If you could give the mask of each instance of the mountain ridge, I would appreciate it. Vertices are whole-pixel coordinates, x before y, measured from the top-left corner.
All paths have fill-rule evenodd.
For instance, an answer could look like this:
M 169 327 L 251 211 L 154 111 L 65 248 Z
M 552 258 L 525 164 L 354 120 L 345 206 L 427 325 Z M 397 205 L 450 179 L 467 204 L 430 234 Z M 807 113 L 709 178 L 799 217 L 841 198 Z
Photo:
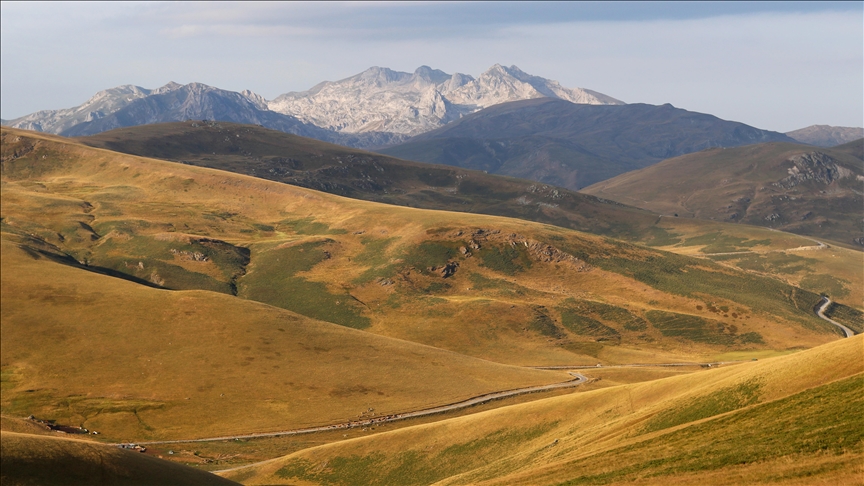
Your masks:
M 491 105 L 507 101 L 543 97 L 553 97 L 581 103 L 622 103 L 614 98 L 589 90 L 563 88 L 558 82 L 527 74 L 514 66 L 508 68 L 496 64 L 477 78 L 461 73 L 448 74 L 428 66 L 421 66 L 412 73 L 399 72 L 388 68 L 374 67 L 336 82 L 324 81 L 305 91 L 284 93 L 271 100 L 249 90 L 234 92 L 195 82 L 184 85 L 172 82 L 155 89 L 124 85 L 99 91 L 84 103 L 71 108 L 39 111 L 11 120 L 3 120 L 4 126 L 69 136 L 89 135 L 120 127 L 162 122 L 204 119 L 261 125 L 282 131 L 349 146 L 362 147 L 393 145 L 412 135 L 430 130 Z
M 629 171 L 645 167 L 668 158 L 714 147 L 731 147 L 766 141 L 793 141 L 788 136 L 721 119 L 711 115 L 687 111 L 668 104 L 659 106 L 635 103 L 622 105 L 587 105 L 549 98 L 542 98 L 499 104 L 469 115 L 440 128 L 415 136 L 401 144 L 380 149 L 380 153 L 410 160 L 462 167 L 552 184 L 575 190 Z

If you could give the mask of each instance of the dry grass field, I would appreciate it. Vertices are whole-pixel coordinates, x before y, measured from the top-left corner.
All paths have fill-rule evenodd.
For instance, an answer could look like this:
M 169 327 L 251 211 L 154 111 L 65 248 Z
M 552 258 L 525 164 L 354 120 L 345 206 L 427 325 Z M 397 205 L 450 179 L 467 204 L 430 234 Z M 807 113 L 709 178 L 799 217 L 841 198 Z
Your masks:
M 487 392 L 567 380 L 566 373 L 512 367 L 306 318 L 285 310 L 213 292 L 160 290 L 56 264 L 43 257 L 36 259 L 4 239 L 2 266 L 3 305 L 2 318 L 3 413 L 15 416 L 33 415 L 99 431 L 106 440 L 182 439 L 285 430 L 348 420 L 371 408 L 385 414 L 453 402 Z
M 332 442 L 355 452 L 322 466 L 308 458 L 338 449 L 314 448 L 276 471 L 244 471 L 252 479 L 342 484 L 451 481 L 527 480 L 535 472 L 560 482 L 575 478 L 555 472 L 549 449 L 528 450 L 547 440 L 582 437 L 575 429 L 593 416 L 598 426 L 584 437 L 599 454 L 627 445 L 634 426 L 699 398 L 729 387 L 743 408 L 797 397 L 817 382 L 783 395 L 767 384 L 756 392 L 736 378 L 747 370 L 777 370 L 806 356 L 821 356 L 844 374 L 835 358 L 861 339 L 842 340 L 838 330 L 812 313 L 822 291 L 844 304 L 857 295 L 855 273 L 843 267 L 850 255 L 836 248 L 811 252 L 838 280 L 815 279 L 804 267 L 813 263 L 794 259 L 803 238 L 757 228 L 714 236 L 692 221 L 655 231 L 650 247 L 539 223 L 496 216 L 417 209 L 356 200 L 238 174 L 122 154 L 85 146 L 59 137 L 3 128 L 0 231 L 1 414 L 13 418 L 31 415 L 101 432 L 99 440 L 133 442 L 269 432 L 348 421 L 364 414 L 382 415 L 451 403 L 484 393 L 568 380 L 567 372 L 534 369 L 530 366 L 654 363 L 780 357 L 695 373 L 690 369 L 601 369 L 583 390 L 522 397 L 442 417 L 382 428 L 382 434 L 326 434 L 307 440 L 272 439 L 201 446 L 216 455 L 245 449 L 243 462 Z M 436 468 L 396 452 L 419 451 L 412 442 L 430 447 L 448 467 Z M 855 304 L 834 307 L 833 317 L 860 331 L 862 314 Z M 379 455 L 359 456 L 354 444 L 399 438 Z M 442 450 L 410 430 L 434 431 L 440 418 L 450 418 L 431 437 L 439 437 Z M 642 393 L 636 408 L 624 414 L 624 394 Z M 477 461 L 496 463 L 498 456 L 512 457 L 504 468 L 484 470 Z M 761 251 L 725 260 L 727 248 Z M 660 436 L 679 424 L 645 431 L 646 437 Z M 831 399 L 848 396 L 845 388 L 830 392 Z M 791 457 L 781 450 L 765 461 Z M 583 456 L 565 454 L 560 460 L 573 462 Z M 802 448 L 808 461 L 819 459 Z
M 223 473 L 227 477 L 249 484 L 527 484 L 794 484 L 861 484 L 864 422 L 860 414 L 864 369 L 861 357 L 863 338 L 859 336 L 799 353 L 692 374 L 535 401 L 473 415 L 308 449 L 276 461 Z
M 661 217 L 653 213 L 557 187 L 448 166 L 439 166 L 407 161 L 254 126 L 229 123 L 206 123 L 189 121 L 122 128 L 75 140 L 82 143 L 115 151 L 239 173 L 359 199 L 420 208 L 495 215 L 554 225 L 655 247 L 676 253 L 707 257 L 713 253 L 742 252 L 740 256 L 721 256 L 723 264 L 748 271 L 757 271 L 818 293 L 824 292 L 840 302 L 864 310 L 864 274 L 854 270 L 861 264 L 862 254 L 833 245 L 828 253 L 801 250 L 816 244 L 808 238 L 751 225 L 689 218 Z M 846 157 L 857 156 L 851 145 L 832 149 Z M 679 210 L 652 206 L 653 210 L 670 215 Z M 628 205 L 645 206 L 641 200 L 629 200 Z M 780 176 L 771 168 L 769 175 Z

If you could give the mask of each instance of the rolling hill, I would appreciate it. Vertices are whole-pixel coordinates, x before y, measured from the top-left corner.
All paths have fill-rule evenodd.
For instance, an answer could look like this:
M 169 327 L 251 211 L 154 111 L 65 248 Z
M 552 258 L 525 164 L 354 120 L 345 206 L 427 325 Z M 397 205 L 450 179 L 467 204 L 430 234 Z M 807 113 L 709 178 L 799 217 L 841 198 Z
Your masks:
M 864 373 L 861 358 L 862 336 L 786 356 L 716 369 L 706 372 L 540 400 L 458 418 L 307 449 L 280 459 L 220 474 L 247 484 L 383 485 L 460 484 L 553 485 L 570 484 L 794 484 L 855 484 L 861 479 L 864 423 L 860 414 Z
M 831 149 L 784 143 L 772 143 L 725 149 L 711 149 L 670 159 L 650 167 L 618 176 L 585 188 L 583 192 L 651 210 L 659 213 L 756 225 L 809 236 L 837 241 L 847 245 L 864 246 L 864 229 L 861 218 L 864 161 L 861 157 L 863 139 Z
M 721 120 L 713 116 L 675 108 L 668 104 L 660 106 L 637 104 L 599 106 L 575 104 L 562 100 L 543 98 L 500 104 L 466 116 L 445 126 L 414 137 L 399 145 L 378 149 L 381 153 L 405 159 L 467 168 L 532 180 L 576 190 L 623 173 L 651 165 L 664 159 L 713 147 L 731 147 L 769 141 L 793 141 L 785 135 L 757 129 L 740 123 Z
M 4 415 L 33 415 L 101 431 L 103 440 L 181 439 L 272 431 L 348 420 L 370 410 L 391 413 L 449 403 L 487 392 L 564 381 L 569 375 L 532 366 L 705 360 L 732 354 L 741 357 L 780 354 L 841 339 L 836 328 L 812 314 L 820 295 L 770 277 L 716 263 L 553 226 L 502 217 L 409 208 L 356 200 L 247 176 L 93 148 L 59 137 L 6 128 L 2 129 L 2 235 L 1 371 L 3 392 L 0 407 Z M 861 332 L 861 312 L 840 305 L 834 316 Z M 695 245 L 770 246 L 774 242 L 740 239 Z
M 225 172 L 118 154 L 50 138 L 34 138 L 28 133 L 5 130 L 3 231 L 20 237 L 30 249 L 55 260 L 159 288 L 215 291 L 288 309 L 310 317 L 483 358 L 520 365 L 571 362 L 590 356 L 613 360 L 637 359 L 646 345 L 673 354 L 688 348 L 695 356 L 734 346 L 779 348 L 833 339 L 834 330 L 810 312 L 819 296 L 764 276 L 743 272 L 703 259 L 694 259 L 561 228 L 499 217 L 406 208 L 359 201 Z M 753 247 L 771 242 L 735 241 Z M 463 327 L 460 322 L 480 322 L 478 327 Z
M 816 243 L 808 239 L 746 225 L 667 217 L 557 187 L 453 167 L 411 162 L 295 136 L 257 126 L 216 123 L 187 122 L 124 128 L 78 139 L 81 143 L 120 152 L 230 171 L 358 199 L 419 208 L 496 215 L 555 225 L 656 247 L 672 252 L 722 260 L 722 264 L 770 276 L 818 293 L 825 293 L 842 302 L 858 306 L 864 299 L 864 275 L 854 270 L 859 257 L 854 251 L 836 246 L 808 252 Z M 738 252 L 737 257 L 712 254 Z
M 634 239 L 643 237 L 656 222 L 656 214 L 560 188 L 456 167 L 413 162 L 288 134 L 258 126 L 223 123 L 184 122 L 123 128 L 76 139 L 83 144 L 119 152 L 229 171 L 358 199 L 419 208 L 486 214 L 524 219 L 620 238 Z

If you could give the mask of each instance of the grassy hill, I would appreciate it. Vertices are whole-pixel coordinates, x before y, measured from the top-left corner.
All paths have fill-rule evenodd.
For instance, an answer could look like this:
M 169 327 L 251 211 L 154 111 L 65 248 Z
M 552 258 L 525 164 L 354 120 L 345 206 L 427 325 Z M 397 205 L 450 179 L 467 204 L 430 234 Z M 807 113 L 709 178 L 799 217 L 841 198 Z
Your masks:
M 864 139 L 833 149 L 828 149 L 796 144 L 770 143 L 727 149 L 712 149 L 679 157 L 590 186 L 584 192 L 666 214 L 756 225 L 818 238 L 833 240 L 860 248 L 864 245 L 864 227 L 861 220 L 863 168 L 861 154 Z
M 635 238 L 654 225 L 656 214 L 588 196 L 555 186 L 454 167 L 413 162 L 289 134 L 257 126 L 228 123 L 206 123 L 189 121 L 123 128 L 77 139 L 84 144 L 119 152 L 229 171 L 358 199 L 419 208 L 486 214 L 531 220 L 609 236 Z
M 76 439 L 4 431 L 0 432 L 2 447 L 0 480 L 5 485 L 59 484 L 68 485 L 182 485 L 224 485 L 239 484 L 207 472 L 135 452 Z
M 838 336 L 832 327 L 810 311 L 820 296 L 770 278 L 736 270 L 705 259 L 694 259 L 560 228 L 506 218 L 403 208 L 352 200 L 244 176 L 123 155 L 20 132 L 3 132 L 21 140 L 5 142 L 3 230 L 18 236 L 29 251 L 76 266 L 160 288 L 216 291 L 290 310 L 313 318 L 509 364 L 528 365 L 647 361 L 702 357 L 731 349 L 778 349 L 821 344 Z
M 305 450 L 280 459 L 222 474 L 245 484 L 309 484 L 332 485 L 365 484 L 533 484 L 856 484 L 861 478 L 864 453 L 864 423 L 860 414 L 864 369 L 860 354 L 864 339 L 860 336 L 796 354 L 716 369 L 711 371 L 557 397 Z
M 384 414 L 449 403 L 487 392 L 566 380 L 566 372 L 533 369 L 528 366 L 680 361 L 782 354 L 842 339 L 836 328 L 812 314 L 819 295 L 755 270 L 744 271 L 707 258 L 696 258 L 535 222 L 485 215 L 416 209 L 356 200 L 247 176 L 98 149 L 53 136 L 4 128 L 2 132 L 0 240 L 2 414 L 20 417 L 31 415 L 100 431 L 103 440 L 185 439 L 273 431 L 340 422 L 371 410 Z M 749 238 L 689 241 L 676 233 L 658 231 L 656 246 L 683 244 L 690 249 L 787 247 L 799 237 L 782 234 L 767 242 Z M 861 312 L 840 304 L 832 315 L 861 331 Z M 603 375 L 619 384 L 650 379 L 612 373 Z M 706 223 L 686 219 L 702 235 Z M 471 447 L 451 452 L 471 459 Z
M 720 259 L 721 264 L 773 277 L 817 293 L 826 293 L 842 302 L 858 306 L 864 301 L 864 275 L 854 270 L 861 256 L 837 246 L 817 252 L 799 250 L 816 244 L 808 239 L 751 226 L 671 217 L 663 218 L 652 213 L 556 187 L 453 167 L 417 163 L 324 143 L 255 126 L 226 123 L 185 122 L 125 128 L 79 139 L 82 143 L 127 153 L 175 161 L 239 173 L 359 199 L 420 208 L 497 215 L 550 224 L 648 245 L 677 253 Z M 748 252 L 737 257 L 726 255 L 711 257 L 707 255 L 729 252 Z
M 418 135 L 401 144 L 382 149 L 382 153 L 406 159 L 475 169 L 557 185 L 576 190 L 623 173 L 651 165 L 664 159 L 713 147 L 732 147 L 766 141 L 794 141 L 785 135 L 757 129 L 740 123 L 722 120 L 713 116 L 675 108 L 670 105 L 657 106 L 644 104 L 600 105 L 575 104 L 561 100 L 542 98 L 500 104 L 466 116 L 435 130 Z
M 214 292 L 160 290 L 59 264 L 29 249 L 24 242 L 4 233 L 2 243 L 2 391 L 2 413 L 20 417 L 31 415 L 98 431 L 105 440 L 182 439 L 280 430 L 345 421 L 370 407 L 389 413 L 458 401 L 481 393 L 566 380 L 567 374 L 507 366 L 313 320 L 278 308 Z

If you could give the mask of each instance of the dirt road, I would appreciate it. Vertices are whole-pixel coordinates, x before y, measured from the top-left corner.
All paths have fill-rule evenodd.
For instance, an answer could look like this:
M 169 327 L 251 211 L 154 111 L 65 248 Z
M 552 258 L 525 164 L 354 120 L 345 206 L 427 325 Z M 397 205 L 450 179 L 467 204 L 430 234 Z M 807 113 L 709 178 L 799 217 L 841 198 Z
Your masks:
M 336 424 L 275 432 L 225 436 L 196 439 L 138 442 L 137 445 L 151 445 L 202 442 L 206 442 L 286 436 L 371 426 L 384 423 L 442 413 L 472 406 L 503 398 L 519 395 L 577 386 L 587 382 L 588 378 L 579 373 L 571 372 L 570 374 L 574 379 L 563 382 L 547 385 L 543 385 L 489 393 L 451 404 L 430 408 L 345 422 Z
M 821 301 L 814 309 L 817 316 L 840 328 L 844 333 L 846 338 L 854 336 L 856 333 L 849 328 L 831 319 L 824 314 L 824 312 L 831 303 L 831 300 L 827 297 L 823 296 Z

